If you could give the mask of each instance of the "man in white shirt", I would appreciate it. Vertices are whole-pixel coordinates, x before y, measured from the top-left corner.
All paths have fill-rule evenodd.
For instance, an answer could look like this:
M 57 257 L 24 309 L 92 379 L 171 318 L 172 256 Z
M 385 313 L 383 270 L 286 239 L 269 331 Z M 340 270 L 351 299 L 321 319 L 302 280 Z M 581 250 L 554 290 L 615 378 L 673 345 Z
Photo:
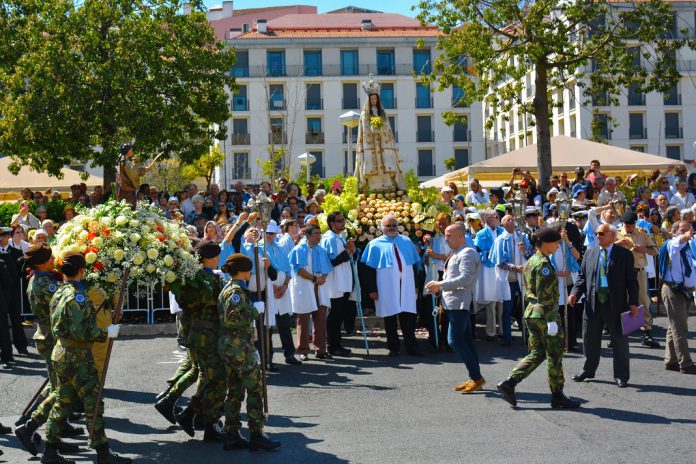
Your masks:
M 470 189 L 465 198 L 467 205 L 476 207 L 480 209 L 482 208 L 486 208 L 489 206 L 490 200 L 488 193 L 483 189 L 477 179 L 472 179 L 469 185 Z
M 672 206 L 677 206 L 680 210 L 687 209 L 691 208 L 696 202 L 693 194 L 687 191 L 687 187 L 686 180 L 679 177 L 676 184 L 676 193 L 674 193 L 668 203 Z
M 184 199 L 181 204 L 180 209 L 182 213 L 185 218 L 195 209 L 193 204 L 192 199 L 197 193 L 198 190 L 196 184 L 192 183 L 187 186 L 187 198 Z

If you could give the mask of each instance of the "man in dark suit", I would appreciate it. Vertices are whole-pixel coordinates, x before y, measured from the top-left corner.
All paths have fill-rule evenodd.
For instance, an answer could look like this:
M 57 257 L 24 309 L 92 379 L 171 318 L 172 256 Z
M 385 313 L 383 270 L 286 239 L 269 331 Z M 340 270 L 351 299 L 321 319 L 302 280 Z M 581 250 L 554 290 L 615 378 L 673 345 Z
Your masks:
M 633 254 L 628 250 L 615 244 L 617 232 L 616 228 L 608 224 L 601 224 L 596 233 L 599 246 L 590 248 L 586 251 L 579 274 L 567 302 L 572 306 L 584 295 L 583 340 L 585 360 L 583 371 L 573 376 L 573 380 L 579 382 L 593 378 L 599 363 L 602 333 L 605 323 L 609 330 L 613 348 L 613 368 L 615 380 L 619 388 L 625 388 L 630 377 L 628 338 L 622 335 L 620 315 L 630 306 L 632 317 L 638 312 L 638 285 L 635 272 Z
M 3 368 L 8 368 L 13 359 L 10 342 L 9 329 L 7 323 L 8 315 L 12 326 L 12 335 L 11 339 L 15 347 L 20 354 L 28 354 L 26 338 L 22 326 L 20 305 L 21 291 L 21 271 L 19 261 L 23 256 L 21 252 L 9 245 L 11 228 L 1 228 L 0 233 L 0 287 L 2 287 L 2 300 L 0 304 L 0 345 Z

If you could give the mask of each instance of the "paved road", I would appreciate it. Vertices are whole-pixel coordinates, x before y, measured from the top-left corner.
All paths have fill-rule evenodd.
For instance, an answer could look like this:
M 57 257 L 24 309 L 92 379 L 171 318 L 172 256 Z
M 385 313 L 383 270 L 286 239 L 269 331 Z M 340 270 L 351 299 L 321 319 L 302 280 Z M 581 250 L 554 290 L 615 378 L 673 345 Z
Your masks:
M 164 420 L 152 407 L 154 398 L 182 355 L 171 338 L 132 338 L 117 341 L 109 374 L 106 404 L 107 430 L 113 449 L 147 463 L 221 463 L 225 462 L 286 463 L 458 463 L 468 461 L 483 463 L 648 463 L 653 462 L 696 463 L 696 377 L 663 370 L 662 351 L 641 347 L 636 338 L 631 342 L 632 376 L 629 387 L 620 391 L 612 382 L 610 351 L 605 348 L 596 381 L 578 385 L 569 380 L 565 392 L 586 402 L 578 411 L 551 410 L 544 371 L 540 369 L 518 387 L 519 409 L 513 411 L 496 393 L 494 384 L 504 378 L 524 351 L 518 340 L 510 349 L 478 341 L 486 391 L 464 397 L 451 389 L 465 378 L 463 368 L 454 354 L 439 354 L 421 358 L 407 357 L 387 358 L 383 340 L 373 339 L 371 356 L 365 356 L 358 337 L 347 342 L 357 355 L 329 362 L 311 360 L 300 367 L 282 365 L 280 373 L 271 375 L 269 397 L 271 416 L 266 430 L 284 444 L 280 451 L 272 453 L 224 452 L 220 446 L 201 443 L 201 431 L 194 440 Z M 36 355 L 21 359 L 14 375 L 0 372 L 0 422 L 13 424 L 24 404 L 41 382 L 42 367 Z M 13 436 L 0 437 L 0 446 L 6 453 L 0 459 L 10 463 L 39 462 L 23 451 Z M 564 360 L 567 378 L 582 366 L 582 356 L 572 354 Z M 93 450 L 74 457 L 80 462 L 90 462 L 94 457 Z

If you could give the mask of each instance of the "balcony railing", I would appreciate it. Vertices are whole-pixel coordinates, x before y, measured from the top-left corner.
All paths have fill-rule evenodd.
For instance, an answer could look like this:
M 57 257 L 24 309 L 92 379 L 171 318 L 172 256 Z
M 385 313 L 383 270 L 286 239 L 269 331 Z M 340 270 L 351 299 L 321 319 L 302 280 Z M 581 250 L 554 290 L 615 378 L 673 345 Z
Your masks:
M 231 143 L 234 145 L 250 145 L 250 134 L 248 133 L 233 133 Z
M 403 64 L 399 64 L 389 67 L 379 67 L 375 64 L 361 64 L 357 66 L 343 66 L 337 64 L 335 65 L 323 65 L 320 71 L 320 76 L 328 77 L 345 76 L 365 76 L 371 73 L 377 75 L 412 76 L 413 70 L 412 65 Z M 232 74 L 236 77 L 242 78 L 269 77 L 301 77 L 305 76 L 306 67 L 302 65 L 286 65 L 283 70 L 273 67 L 269 70 L 267 66 L 260 65 L 243 68 L 233 68 Z M 385 72 L 380 73 L 380 71 L 389 71 Z
M 417 133 L 417 142 L 434 142 L 434 131 L 418 130 Z
M 269 136 L 269 144 L 287 144 L 287 135 L 285 132 L 279 133 L 281 132 L 277 132 L 275 133 L 270 133 Z
M 324 144 L 324 132 L 318 132 L 313 131 L 309 132 L 306 132 L 306 144 Z
M 274 111 L 285 110 L 286 108 L 286 100 L 284 99 L 270 99 L 269 102 L 269 109 L 270 111 Z
M 632 139 L 647 139 L 647 128 L 643 128 L 629 129 L 629 138 Z
M 347 134 L 346 132 L 343 132 L 342 141 L 344 144 L 348 143 L 348 139 Z M 351 143 L 353 144 L 357 143 L 357 134 L 354 134 L 351 139 Z
M 633 106 L 644 106 L 646 103 L 646 99 L 645 94 L 641 93 L 630 93 L 628 97 L 628 105 Z
M 665 127 L 665 138 L 670 139 L 682 139 L 683 137 L 683 128 L 681 127 Z
M 664 105 L 669 106 L 678 105 L 682 105 L 682 95 L 678 93 L 672 93 L 668 94 L 665 94 L 666 97 L 664 101 Z
M 232 174 L 234 179 L 250 179 L 251 177 L 251 171 L 249 167 L 247 166 L 234 166 Z
M 306 99 L 305 106 L 306 110 L 322 110 L 323 108 L 323 99 L 321 98 L 319 99 Z

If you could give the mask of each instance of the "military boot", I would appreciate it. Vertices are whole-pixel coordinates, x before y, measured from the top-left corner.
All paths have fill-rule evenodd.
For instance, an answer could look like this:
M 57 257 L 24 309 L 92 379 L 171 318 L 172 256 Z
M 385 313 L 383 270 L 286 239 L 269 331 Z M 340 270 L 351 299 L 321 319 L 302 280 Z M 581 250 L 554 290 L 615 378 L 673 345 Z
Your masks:
M 33 438 L 35 432 L 39 425 L 33 419 L 29 419 L 28 421 L 15 429 L 15 434 L 26 451 L 30 453 L 32 456 L 36 456 L 38 454 L 38 450 L 35 442 Z
M 80 436 L 85 434 L 83 427 L 78 427 L 73 425 L 66 421 L 61 431 L 61 436 L 69 438 Z
M 61 440 L 58 445 L 57 448 L 60 454 L 74 454 L 79 452 L 80 450 L 79 446 L 71 443 L 66 442 Z
M 511 406 L 516 407 L 517 403 L 515 392 L 515 388 L 517 383 L 518 382 L 511 378 L 510 378 L 498 384 L 497 385 L 497 389 L 501 394 L 504 400 L 506 400 Z
M 267 450 L 272 450 L 277 448 L 281 446 L 281 442 L 271 440 L 266 433 L 262 432 L 257 433 L 252 433 L 249 443 L 249 450 L 255 451 L 260 449 Z
M 156 400 L 159 401 L 168 395 L 171 389 L 174 385 L 176 383 L 169 383 L 169 379 L 167 382 L 168 384 L 167 388 L 156 396 Z
M 249 443 L 244 437 L 239 430 L 235 432 L 228 433 L 225 442 L 224 446 L 224 450 L 228 450 L 243 449 L 249 448 Z
M 75 464 L 75 461 L 69 460 L 61 456 L 58 452 L 58 445 L 47 443 L 40 462 L 43 464 Z
M 227 437 L 224 431 L 220 428 L 218 423 L 216 422 L 205 426 L 204 433 L 203 442 L 225 442 Z
M 174 409 L 175 405 L 178 400 L 178 397 L 170 393 L 165 396 L 161 399 L 154 405 L 156 410 L 166 419 L 172 424 L 176 424 L 176 419 Z
M 97 457 L 96 464 L 124 464 L 131 463 L 133 459 L 121 456 L 120 456 L 110 450 L 108 443 L 104 443 L 96 447 L 97 453 Z
M 194 437 L 195 433 L 194 426 L 195 411 L 189 405 L 180 413 L 175 416 L 176 421 L 189 436 Z
M 563 391 L 552 392 L 552 397 L 551 404 L 552 408 L 566 408 L 571 409 L 580 407 L 581 403 L 568 397 L 564 395 Z

